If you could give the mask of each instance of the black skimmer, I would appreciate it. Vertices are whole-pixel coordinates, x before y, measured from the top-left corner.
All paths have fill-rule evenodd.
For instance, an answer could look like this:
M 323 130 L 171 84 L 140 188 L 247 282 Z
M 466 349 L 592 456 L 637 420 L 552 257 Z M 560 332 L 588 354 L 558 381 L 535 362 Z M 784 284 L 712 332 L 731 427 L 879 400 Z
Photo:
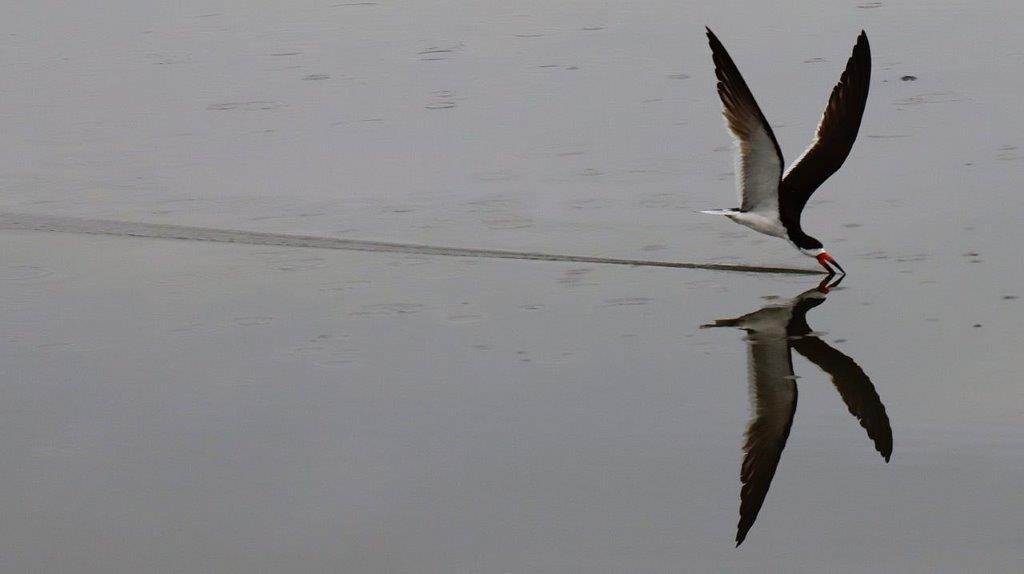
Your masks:
M 729 54 L 711 30 L 706 29 L 718 80 L 717 89 L 723 104 L 723 114 L 735 144 L 736 185 L 741 205 L 737 208 L 705 211 L 701 213 L 723 215 L 758 232 L 788 240 L 803 254 L 815 258 L 832 276 L 835 272 L 830 265 L 841 273 L 845 272 L 819 241 L 804 232 L 801 226 L 801 214 L 810 197 L 823 182 L 839 169 L 849 154 L 857 135 L 868 96 L 871 68 L 870 50 L 866 34 L 861 31 L 839 82 L 833 89 L 817 128 L 815 139 L 802 155 L 783 173 L 784 161 L 779 145 L 770 126 Z
M 870 379 L 853 359 L 832 347 L 815 335 L 805 319 L 809 310 L 823 303 L 830 288 L 835 287 L 839 280 L 829 286 L 826 278 L 817 288 L 805 292 L 784 304 L 774 304 L 734 319 L 719 320 L 701 327 L 737 327 L 747 332 L 749 394 L 753 404 L 743 449 L 745 454 L 741 468 L 740 520 L 737 527 L 736 546 L 740 545 L 757 518 L 777 468 L 791 428 L 797 404 L 797 387 L 790 350 L 795 350 L 830 376 L 831 380 L 851 414 L 856 417 L 879 453 L 888 463 L 893 445 L 891 426 L 884 406 Z

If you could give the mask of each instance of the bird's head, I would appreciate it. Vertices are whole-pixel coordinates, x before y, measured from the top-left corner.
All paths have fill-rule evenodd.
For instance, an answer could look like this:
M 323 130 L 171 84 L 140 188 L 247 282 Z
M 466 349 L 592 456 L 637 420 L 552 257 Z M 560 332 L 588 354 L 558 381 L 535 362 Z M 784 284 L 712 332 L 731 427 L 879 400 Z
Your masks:
M 811 249 L 799 248 L 804 255 L 815 258 L 822 267 L 827 271 L 830 276 L 837 272 L 845 276 L 845 272 L 836 260 L 822 247 L 810 248 Z

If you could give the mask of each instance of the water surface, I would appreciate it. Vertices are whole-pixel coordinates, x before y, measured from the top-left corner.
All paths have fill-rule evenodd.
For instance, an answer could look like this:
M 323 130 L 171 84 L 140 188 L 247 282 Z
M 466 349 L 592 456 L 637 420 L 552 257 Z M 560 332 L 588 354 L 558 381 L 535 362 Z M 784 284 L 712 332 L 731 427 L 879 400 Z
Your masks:
M 1021 571 L 1024 458 L 1020 257 L 1024 130 L 1018 104 L 1024 85 L 1018 3 L 852 3 L 753 8 L 747 3 L 381 2 L 25 3 L 9 7 L 3 20 L 0 200 L 4 212 L 409 244 L 611 258 L 798 267 L 813 264 L 782 243 L 694 211 L 732 205 L 732 165 L 702 26 L 715 29 L 749 81 L 790 160 L 803 149 L 860 28 L 872 41 L 874 81 L 860 138 L 844 168 L 816 193 L 805 222 L 851 274 L 823 299 L 814 294 L 820 278 L 601 265 L 595 262 L 502 260 L 12 230 L 0 230 L 0 389 L 0 570 L 16 572 L 606 572 L 751 571 L 908 572 Z M 761 371 L 781 394 L 785 447 L 757 452 L 745 436 L 760 412 L 756 369 L 786 355 L 793 364 Z M 751 452 L 767 453 L 772 479 L 738 549 L 743 463 Z M 761 312 L 787 315 L 764 334 L 700 326 Z M 768 362 L 748 360 L 760 344 L 772 347 Z

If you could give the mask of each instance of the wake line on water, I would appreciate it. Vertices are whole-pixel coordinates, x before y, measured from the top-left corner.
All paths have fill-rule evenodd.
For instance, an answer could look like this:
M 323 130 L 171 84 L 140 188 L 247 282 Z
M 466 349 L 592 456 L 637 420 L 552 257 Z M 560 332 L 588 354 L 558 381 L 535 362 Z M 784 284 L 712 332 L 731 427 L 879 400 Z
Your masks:
M 315 236 L 280 234 L 153 223 L 76 218 L 72 217 L 0 213 L 0 230 L 26 230 L 48 232 L 199 241 L 253 245 L 261 245 L 387 253 L 397 253 L 456 257 L 572 262 L 600 264 L 709 270 L 758 273 L 811 275 L 822 274 L 817 270 L 725 264 L 676 262 L 611 258 L 452 247 L 345 239 Z

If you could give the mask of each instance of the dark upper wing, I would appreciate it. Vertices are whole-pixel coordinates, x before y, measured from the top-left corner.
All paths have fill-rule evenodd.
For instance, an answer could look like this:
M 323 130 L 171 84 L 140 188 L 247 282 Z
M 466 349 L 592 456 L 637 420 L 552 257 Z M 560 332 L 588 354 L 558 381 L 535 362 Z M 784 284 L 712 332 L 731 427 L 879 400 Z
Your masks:
M 753 413 L 746 432 L 746 439 L 743 449 L 745 453 L 741 468 L 740 518 L 737 526 L 736 545 L 741 544 L 755 521 L 762 506 L 774 476 L 790 432 L 797 401 L 797 389 L 794 377 L 789 347 L 784 332 L 765 333 L 751 333 L 748 338 L 748 375 L 753 408 Z
M 883 404 L 870 379 L 854 360 L 816 337 L 810 335 L 791 341 L 792 348 L 827 373 L 840 394 L 850 413 L 856 417 L 879 452 L 888 463 L 893 449 L 893 440 L 890 422 Z
M 870 379 L 857 363 L 850 357 L 832 347 L 814 335 L 806 320 L 807 311 L 825 302 L 824 296 L 813 289 L 800 295 L 794 304 L 792 316 L 787 327 L 791 347 L 829 375 L 849 410 L 858 420 L 879 452 L 887 462 L 891 455 L 893 444 L 891 427 L 885 408 Z
M 838 83 L 833 90 L 818 126 L 815 139 L 801 157 L 795 161 L 783 177 L 780 194 L 783 213 L 798 220 L 800 213 L 815 190 L 829 177 L 840 168 L 850 152 L 858 132 L 868 96 L 871 71 L 871 61 L 870 50 L 866 34 L 862 31 L 858 37 L 852 53 Z
M 772 131 L 742 76 L 726 50 L 714 33 L 707 29 L 707 33 L 715 67 L 718 93 L 723 104 L 723 114 L 735 141 L 736 184 L 742 211 L 763 211 L 774 213 L 778 210 L 778 194 L 783 165 L 783 159 L 780 148 Z

